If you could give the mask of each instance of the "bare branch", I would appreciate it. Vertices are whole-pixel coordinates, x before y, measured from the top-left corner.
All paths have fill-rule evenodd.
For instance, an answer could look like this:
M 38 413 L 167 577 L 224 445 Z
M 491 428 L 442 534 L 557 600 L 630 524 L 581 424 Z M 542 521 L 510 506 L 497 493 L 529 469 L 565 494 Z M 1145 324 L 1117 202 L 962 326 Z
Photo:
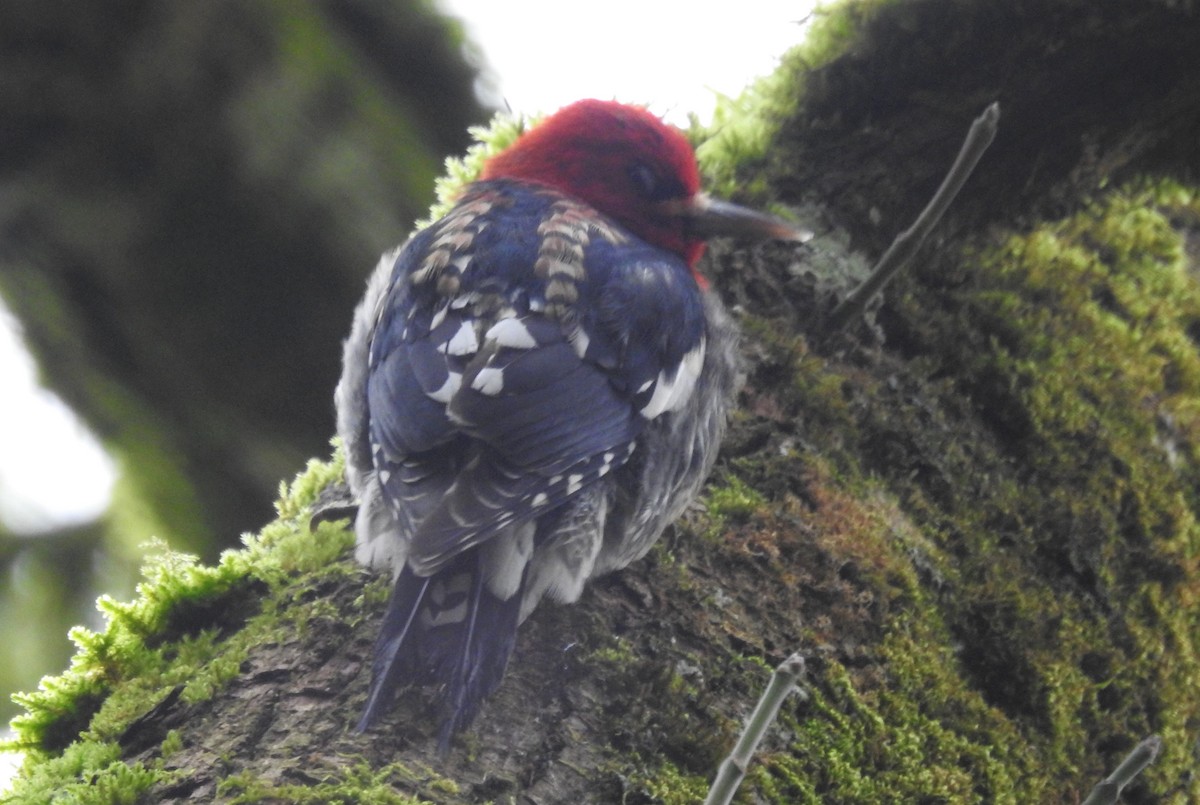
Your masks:
M 743 779 L 754 753 L 770 725 L 774 722 L 784 699 L 795 687 L 805 668 L 803 657 L 797 652 L 786 659 L 776 668 L 735 747 L 719 768 L 704 805 L 728 805 Z
M 840 330 L 864 311 L 868 303 L 898 271 L 908 264 L 928 235 L 944 214 L 996 136 L 1000 114 L 999 102 L 992 102 L 973 123 L 956 159 L 939 188 L 912 226 L 898 235 L 865 281 L 851 292 L 833 311 L 829 321 L 831 333 Z
M 1103 781 L 1095 786 L 1082 805 L 1115 805 L 1123 789 L 1147 766 L 1154 761 L 1161 750 L 1162 740 L 1158 735 L 1152 735 L 1139 743 L 1113 772 Z

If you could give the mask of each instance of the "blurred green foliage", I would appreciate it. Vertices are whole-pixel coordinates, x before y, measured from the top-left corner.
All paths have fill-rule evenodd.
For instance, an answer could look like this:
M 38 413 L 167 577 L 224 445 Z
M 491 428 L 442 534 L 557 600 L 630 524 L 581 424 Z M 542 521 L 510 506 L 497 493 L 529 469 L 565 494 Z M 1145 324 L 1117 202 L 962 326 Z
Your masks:
M 403 240 L 415 219 L 427 211 L 445 155 L 462 153 L 470 126 L 490 116 L 475 96 L 475 56 L 460 27 L 423 0 L 161 3 L 144 0 L 77 6 L 20 0 L 0 6 L 0 187 L 0 296 L 19 320 L 45 383 L 83 417 L 116 460 L 120 473 L 110 511 L 102 521 L 59 533 L 0 536 L 0 691 L 34 688 L 41 674 L 61 669 L 72 649 L 65 635 L 71 624 L 99 622 L 93 601 L 103 591 L 122 597 L 131 592 L 142 544 L 153 537 L 209 559 L 270 519 L 277 484 L 325 449 L 333 428 L 332 395 L 340 364 L 340 345 L 367 274 L 381 251 Z M 6 721 L 17 709 L 3 700 L 0 715 Z

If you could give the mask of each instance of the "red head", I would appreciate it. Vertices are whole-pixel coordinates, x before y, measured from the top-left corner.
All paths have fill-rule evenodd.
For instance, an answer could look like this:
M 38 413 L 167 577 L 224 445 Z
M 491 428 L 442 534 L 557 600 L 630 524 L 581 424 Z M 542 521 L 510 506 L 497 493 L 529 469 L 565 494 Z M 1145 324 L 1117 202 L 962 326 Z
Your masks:
M 699 175 L 693 150 L 684 135 L 645 109 L 609 101 L 583 100 L 563 108 L 521 137 L 514 145 L 488 161 L 482 178 L 509 178 L 539 182 L 585 202 L 620 223 L 647 242 L 676 253 L 693 265 L 703 252 L 703 240 L 688 233 L 682 216 L 663 213 L 662 201 L 688 201 L 699 192 Z
M 643 108 L 608 101 L 581 100 L 560 110 L 520 137 L 515 144 L 486 162 L 483 179 L 507 178 L 542 183 L 584 202 L 620 223 L 648 243 L 676 253 L 693 267 L 703 253 L 706 235 L 729 234 L 798 239 L 808 238 L 779 220 L 707 198 L 699 192 L 699 176 L 694 151 L 682 133 Z

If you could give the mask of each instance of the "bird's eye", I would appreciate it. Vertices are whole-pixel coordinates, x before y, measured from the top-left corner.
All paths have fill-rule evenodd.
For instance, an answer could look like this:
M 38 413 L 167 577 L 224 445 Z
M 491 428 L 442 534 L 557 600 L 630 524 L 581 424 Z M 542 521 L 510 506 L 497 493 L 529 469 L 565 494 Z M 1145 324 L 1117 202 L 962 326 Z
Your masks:
M 635 188 L 639 194 L 647 198 L 656 198 L 659 193 L 659 182 L 657 177 L 651 169 L 642 163 L 635 163 L 629 170 L 629 176 Z
M 645 199 L 656 202 L 685 197 L 689 194 L 680 180 L 669 174 L 661 174 L 645 164 L 639 162 L 633 164 L 628 171 L 629 178 L 636 192 Z

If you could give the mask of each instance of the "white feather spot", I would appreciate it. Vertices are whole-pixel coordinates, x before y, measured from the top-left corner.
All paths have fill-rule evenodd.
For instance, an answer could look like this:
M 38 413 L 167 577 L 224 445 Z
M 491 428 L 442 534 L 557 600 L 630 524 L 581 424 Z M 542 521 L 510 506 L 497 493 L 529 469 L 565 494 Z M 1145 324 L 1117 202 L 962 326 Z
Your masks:
M 648 419 L 652 419 L 667 411 L 675 411 L 682 407 L 690 397 L 703 366 L 706 342 L 702 339 L 699 344 L 685 355 L 678 366 L 673 378 L 668 379 L 665 372 L 660 372 L 651 399 L 640 411 L 641 415 Z
M 483 567 L 488 588 L 493 594 L 502 600 L 508 600 L 520 590 L 526 567 L 533 552 L 533 538 L 536 528 L 532 522 L 500 534 L 484 543 L 481 547 L 483 558 Z
M 448 583 L 436 578 L 432 584 L 430 591 L 431 606 L 422 608 L 419 616 L 423 625 L 429 628 L 462 622 L 467 617 L 468 603 L 465 597 L 449 608 L 444 608 L 450 597 L 465 596 L 470 588 L 470 577 L 465 575 L 453 577 Z
M 571 474 L 567 480 L 567 495 L 574 495 L 580 490 L 582 481 L 584 476 L 581 474 Z
M 448 403 L 461 386 L 461 374 L 456 372 L 449 372 L 446 380 L 440 388 L 432 392 L 427 393 L 427 396 L 436 401 L 444 404 Z
M 493 325 L 485 335 L 485 340 L 494 340 L 499 346 L 517 349 L 532 349 L 538 346 L 537 342 L 523 322 L 517 318 L 505 318 Z
M 483 367 L 478 373 L 472 382 L 471 387 L 483 394 L 490 396 L 498 395 L 503 389 L 503 370 L 493 367 Z
M 443 351 L 449 355 L 463 355 L 472 354 L 478 350 L 478 340 L 471 321 L 464 321 L 456 332 L 446 344 Z
M 578 327 L 570 334 L 570 341 L 576 355 L 581 359 L 584 357 L 590 344 L 590 339 L 583 327 Z
M 531 502 L 532 508 L 539 508 L 545 505 L 548 501 L 548 496 L 544 493 L 540 492 L 534 496 Z
M 386 485 L 389 481 L 391 476 L 391 472 L 386 469 L 380 469 L 378 476 L 381 485 Z
M 639 394 L 643 393 L 649 389 L 653 385 L 654 381 L 653 379 L 649 379 L 638 388 L 636 393 Z

